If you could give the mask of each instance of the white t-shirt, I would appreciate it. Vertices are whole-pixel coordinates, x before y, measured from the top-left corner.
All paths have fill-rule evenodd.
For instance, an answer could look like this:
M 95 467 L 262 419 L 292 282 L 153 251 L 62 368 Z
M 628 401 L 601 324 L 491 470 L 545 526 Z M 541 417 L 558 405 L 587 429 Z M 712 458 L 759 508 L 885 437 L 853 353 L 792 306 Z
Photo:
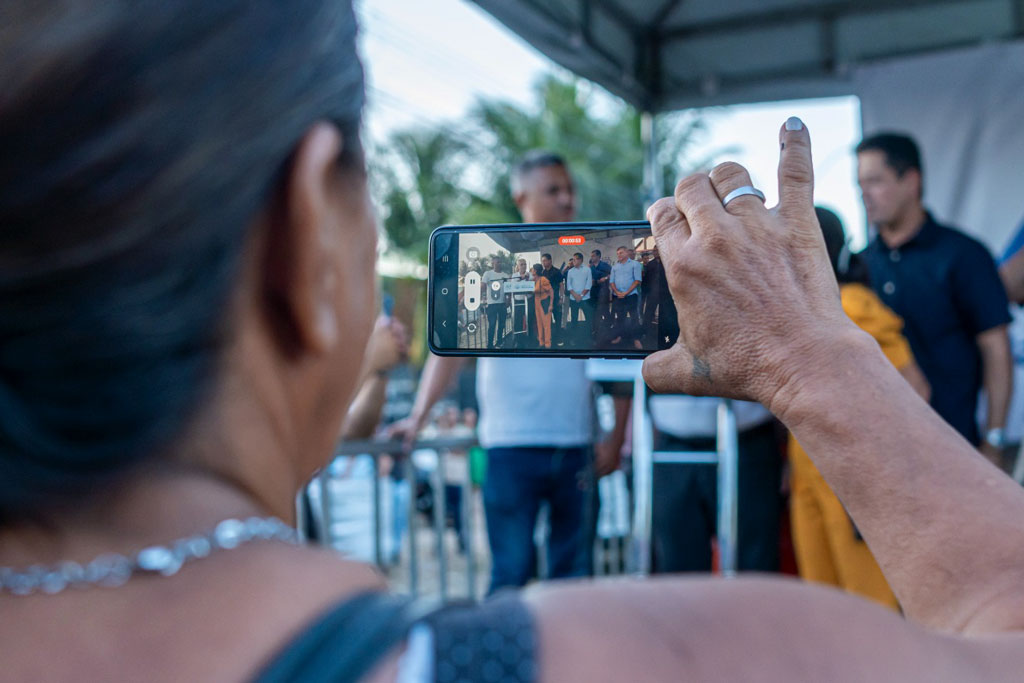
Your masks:
M 717 410 L 721 399 L 681 395 L 657 395 L 650 398 L 649 407 L 653 424 L 658 430 L 679 438 L 714 438 L 717 433 Z M 737 429 L 741 432 L 766 422 L 771 418 L 771 413 L 759 403 L 743 401 L 733 401 L 733 408 L 737 423 Z
M 538 359 L 534 358 L 480 358 L 477 367 L 477 395 L 480 411 L 478 427 L 478 436 L 483 447 L 547 446 L 568 447 L 589 445 L 594 441 L 593 422 L 594 415 L 592 386 L 585 374 L 585 361 L 565 358 Z
M 485 287 L 487 304 L 499 304 L 504 303 L 504 295 L 501 283 L 509 279 L 509 275 L 503 272 L 497 272 L 492 269 L 485 272 L 482 277 L 482 281 Z M 499 283 L 497 290 L 492 285 L 493 281 Z

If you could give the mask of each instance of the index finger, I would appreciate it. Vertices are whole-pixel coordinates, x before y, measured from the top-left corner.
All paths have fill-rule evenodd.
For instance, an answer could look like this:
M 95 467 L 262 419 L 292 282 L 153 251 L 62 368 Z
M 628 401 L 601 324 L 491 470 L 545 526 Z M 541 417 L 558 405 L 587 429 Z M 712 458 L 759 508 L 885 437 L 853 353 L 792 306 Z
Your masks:
M 697 234 L 730 218 L 712 184 L 709 175 L 702 173 L 697 173 L 680 180 L 675 189 L 675 201 L 678 208 L 688 222 L 691 233 Z
M 810 138 L 806 127 L 798 117 L 789 117 L 780 130 L 780 160 L 778 170 L 779 194 L 779 212 L 784 215 L 804 215 L 813 210 L 813 169 Z

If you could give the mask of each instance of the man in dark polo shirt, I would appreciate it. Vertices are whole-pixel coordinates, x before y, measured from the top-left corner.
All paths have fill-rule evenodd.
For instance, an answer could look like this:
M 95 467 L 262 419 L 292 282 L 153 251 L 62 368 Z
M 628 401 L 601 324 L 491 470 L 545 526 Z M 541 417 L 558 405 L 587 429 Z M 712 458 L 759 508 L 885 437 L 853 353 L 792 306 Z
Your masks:
M 864 253 L 875 292 L 906 322 L 904 331 L 916 359 L 931 385 L 931 405 L 943 418 L 996 463 L 1005 441 L 1003 430 L 1012 387 L 1012 360 L 1006 325 L 1010 322 L 1007 298 L 991 255 L 982 244 L 958 230 L 938 224 L 923 206 L 922 164 L 916 142 L 903 134 L 881 134 L 864 139 L 857 147 L 858 179 L 868 219 L 879 231 Z M 987 429 L 980 435 L 976 423 L 978 391 L 983 387 L 988 397 Z

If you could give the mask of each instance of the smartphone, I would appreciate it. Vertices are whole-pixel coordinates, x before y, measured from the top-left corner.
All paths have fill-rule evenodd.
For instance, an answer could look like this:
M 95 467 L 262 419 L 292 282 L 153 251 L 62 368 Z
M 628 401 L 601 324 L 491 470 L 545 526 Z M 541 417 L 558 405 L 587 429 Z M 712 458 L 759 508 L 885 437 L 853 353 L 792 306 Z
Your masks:
M 431 234 L 428 281 L 428 340 L 431 351 L 437 355 L 602 358 L 640 358 L 673 345 L 679 333 L 677 315 L 665 277 L 665 272 L 648 221 L 441 226 Z

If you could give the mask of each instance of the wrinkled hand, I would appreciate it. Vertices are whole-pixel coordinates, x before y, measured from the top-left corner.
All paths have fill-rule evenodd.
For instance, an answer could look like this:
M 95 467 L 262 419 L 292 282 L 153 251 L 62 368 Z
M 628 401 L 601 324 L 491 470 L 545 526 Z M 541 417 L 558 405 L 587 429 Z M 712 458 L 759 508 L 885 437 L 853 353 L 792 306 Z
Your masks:
M 734 189 L 752 184 L 748 172 L 737 163 L 722 163 L 707 174 L 695 174 L 678 182 L 674 197 L 660 199 L 648 211 L 680 322 L 679 340 L 672 348 L 649 356 L 644 363 L 643 376 L 652 390 L 756 400 L 778 414 L 807 381 L 806 368 L 827 369 L 829 356 L 840 348 L 840 342 L 858 331 L 842 312 L 836 283 L 813 208 L 813 174 L 809 133 L 798 119 L 790 119 L 780 132 L 781 154 L 778 173 L 780 204 L 769 211 L 756 196 L 740 196 L 724 208 L 721 199 Z
M 366 363 L 366 370 L 368 374 L 385 372 L 393 368 L 405 359 L 408 353 L 408 334 L 403 324 L 396 319 L 386 316 L 380 316 L 376 322 L 374 329 L 368 342 L 368 349 Z

